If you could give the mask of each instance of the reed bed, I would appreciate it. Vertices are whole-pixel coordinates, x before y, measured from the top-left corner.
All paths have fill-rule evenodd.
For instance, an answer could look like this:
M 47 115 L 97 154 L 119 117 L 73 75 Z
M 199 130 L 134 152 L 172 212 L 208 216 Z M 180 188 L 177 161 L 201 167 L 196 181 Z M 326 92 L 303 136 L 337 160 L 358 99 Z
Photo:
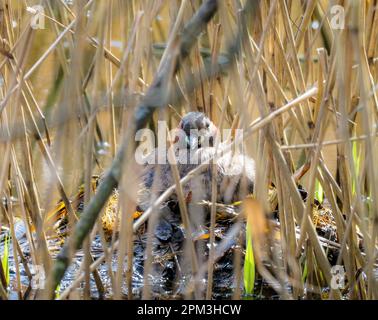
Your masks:
M 35 293 L 34 298 L 91 299 L 91 278 L 95 279 L 95 290 L 102 292 L 108 290 L 112 299 L 134 298 L 132 287 L 134 234 L 148 221 L 153 226 L 158 206 L 173 193 L 177 192 L 182 220 L 187 236 L 184 254 L 191 279 L 185 290 L 184 298 L 211 299 L 213 292 L 213 269 L 222 252 L 237 235 L 247 234 L 235 247 L 234 270 L 235 288 L 231 298 L 261 298 L 256 291 L 258 276 L 282 299 L 378 299 L 377 268 L 378 171 L 377 133 L 378 105 L 377 90 L 378 22 L 377 1 L 333 0 L 286 1 L 218 0 L 127 0 L 23 1 L 1 0 L 0 5 L 0 190 L 0 227 L 5 237 L 1 238 L 0 299 L 10 299 L 12 291 L 20 299 L 30 298 L 30 290 L 21 282 L 21 266 L 33 282 L 32 266 L 42 266 L 46 279 L 45 288 Z M 194 244 L 191 227 L 192 215 L 184 200 L 181 186 L 201 172 L 198 168 L 185 177 L 174 174 L 175 184 L 163 193 L 148 210 L 134 217 L 140 170 L 134 159 L 136 131 L 146 127 L 156 130 L 158 120 L 166 119 L 172 129 L 176 127 L 183 115 L 190 111 L 202 111 L 220 128 L 244 129 L 243 144 L 246 153 L 256 160 L 256 178 L 253 198 L 241 199 L 241 212 L 221 243 L 214 247 L 216 218 L 215 195 L 210 205 L 209 254 L 205 260 Z M 54 237 L 50 216 L 59 201 L 64 206 L 69 230 L 62 247 L 53 252 L 49 238 Z M 333 240 L 319 234 L 315 222 L 319 215 L 319 205 L 330 213 L 336 236 Z M 78 273 L 68 289 L 60 291 L 59 284 L 80 248 L 84 256 Z M 117 213 L 113 236 L 109 243 L 102 227 L 110 197 Z M 147 245 L 142 298 L 152 298 L 151 285 L 148 281 L 152 266 L 151 246 Z M 72 199 L 81 187 L 84 212 L 78 216 Z M 19 221 L 23 222 L 28 253 L 24 252 L 17 238 Z M 103 253 L 94 260 L 91 244 L 95 237 L 100 237 Z M 14 278 L 9 280 L 9 251 L 13 253 Z M 108 266 L 106 283 L 97 269 L 101 264 Z M 328 254 L 331 247 L 338 253 L 334 262 L 330 261 Z M 117 270 L 111 269 L 113 252 L 117 253 Z M 101 175 L 97 188 L 93 188 L 92 175 Z M 298 187 L 306 189 L 307 198 L 304 202 Z M 236 143 L 236 137 L 232 135 L 230 143 Z M 276 209 L 275 217 L 268 215 Z

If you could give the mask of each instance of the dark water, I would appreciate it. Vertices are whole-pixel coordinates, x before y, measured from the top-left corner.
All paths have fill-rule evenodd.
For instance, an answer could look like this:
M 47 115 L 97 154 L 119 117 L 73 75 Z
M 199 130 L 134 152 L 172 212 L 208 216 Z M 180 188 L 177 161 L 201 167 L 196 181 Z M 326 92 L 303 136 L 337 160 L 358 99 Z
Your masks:
M 151 297 L 157 299 L 179 299 L 185 297 L 187 285 L 191 282 L 191 271 L 187 260 L 184 255 L 185 231 L 176 215 L 169 219 L 161 219 L 157 224 L 152 241 L 152 270 L 147 279 L 151 292 Z M 232 241 L 222 256 L 214 265 L 214 275 L 213 298 L 218 299 L 231 299 L 235 286 L 233 259 L 236 242 Z M 146 251 L 147 245 L 147 233 L 140 232 L 135 236 L 134 243 L 132 282 L 132 295 L 134 299 L 141 298 L 144 285 L 144 270 L 147 257 Z M 104 296 L 100 296 L 93 276 L 91 273 L 91 299 L 107 299 L 112 297 L 111 280 L 107 263 L 103 262 L 97 269 L 105 290 Z M 83 251 L 79 250 L 67 271 L 60 285 L 60 293 L 64 292 L 76 278 L 84 259 Z M 9 256 L 10 281 L 9 290 L 11 299 L 18 299 L 17 293 L 16 268 L 12 248 L 12 240 L 9 244 L 10 251 Z M 19 230 L 18 239 L 22 251 L 31 269 L 32 265 L 29 247 L 25 235 L 22 235 L 22 222 L 18 222 L 17 226 Z M 21 281 L 24 293 L 29 287 L 28 297 L 32 297 L 34 289 L 30 290 L 31 282 L 22 264 L 19 262 Z M 96 236 L 91 244 L 91 253 L 95 261 L 103 254 L 102 243 L 99 236 Z M 208 239 L 194 241 L 196 248 L 203 253 L 202 260 L 206 261 L 208 254 Z M 217 224 L 217 243 L 221 241 L 220 234 L 225 234 L 231 225 L 230 221 L 225 220 L 222 224 Z M 112 255 L 110 272 L 114 274 L 118 269 L 118 254 L 116 250 Z M 61 244 L 54 240 L 49 240 L 50 249 L 53 257 L 58 253 Z M 125 284 L 122 290 L 125 298 L 129 295 Z M 84 281 L 78 286 L 80 294 L 84 286 Z M 206 289 L 206 279 L 202 280 L 203 289 Z M 125 257 L 123 268 L 127 265 L 127 258 Z
M 190 264 L 185 244 L 187 237 L 177 212 L 171 212 L 158 221 L 152 237 L 152 263 L 150 274 L 144 279 L 145 266 L 147 259 L 147 233 L 144 225 L 134 238 L 132 281 L 132 299 L 138 299 L 142 297 L 143 289 L 147 283 L 151 298 L 158 299 L 180 299 L 188 297 L 187 289 L 192 280 Z M 245 225 L 243 225 L 243 231 L 233 235 L 222 250 L 214 265 L 213 274 L 213 299 L 231 299 L 236 287 L 234 261 L 236 249 L 241 253 L 241 272 L 243 267 L 245 248 L 245 239 L 240 237 L 245 234 Z M 90 295 L 92 299 L 111 299 L 113 295 L 110 273 L 115 274 L 118 269 L 118 254 L 116 250 L 111 257 L 111 271 L 106 261 L 99 265 L 97 269 L 105 290 L 101 297 L 92 274 L 90 279 Z M 229 206 L 225 209 L 226 217 L 217 221 L 215 233 L 216 237 L 216 249 L 231 232 L 239 208 Z M 257 299 L 278 299 L 279 295 L 273 288 L 256 273 L 255 287 L 253 297 L 247 297 L 243 295 L 243 280 L 241 280 L 240 286 L 242 297 Z M 59 290 L 62 294 L 77 277 L 84 259 L 84 253 L 80 249 L 74 258 L 61 283 Z M 206 263 L 209 252 L 209 242 L 208 237 L 197 237 L 210 226 L 207 218 L 202 230 L 194 230 L 195 246 L 201 263 Z M 12 240 L 9 244 L 10 254 L 9 258 L 10 282 L 8 289 L 10 299 L 17 299 L 16 268 L 14 261 L 12 247 Z M 30 269 L 32 265 L 29 247 L 23 229 L 22 222 L 17 222 L 16 227 L 16 236 Z M 33 299 L 35 290 L 31 289 L 31 282 L 22 263 L 19 263 L 21 281 L 23 292 L 27 292 L 25 299 Z M 104 254 L 100 237 L 96 235 L 91 244 L 91 254 L 95 260 Z M 334 229 L 331 225 L 325 225 L 316 229 L 320 235 L 336 242 Z M 60 251 L 61 243 L 56 240 L 49 240 L 50 251 L 53 257 Z M 337 250 L 326 250 L 329 260 L 332 266 L 337 259 Z M 72 298 L 81 298 L 83 293 L 84 282 L 81 282 Z M 207 276 L 204 272 L 204 278 L 199 280 L 202 292 L 206 292 Z M 127 299 L 128 293 L 125 283 L 122 288 L 123 297 Z M 0 248 L 0 255 L 3 256 L 4 246 L 4 231 Z M 275 253 L 279 255 L 280 244 L 277 242 Z M 127 263 L 127 258 L 125 257 L 123 266 L 125 270 Z M 320 299 L 320 294 L 311 296 Z M 265 267 L 272 269 L 269 263 Z M 287 285 L 288 291 L 291 292 L 291 288 Z M 272 219 L 276 220 L 273 213 Z

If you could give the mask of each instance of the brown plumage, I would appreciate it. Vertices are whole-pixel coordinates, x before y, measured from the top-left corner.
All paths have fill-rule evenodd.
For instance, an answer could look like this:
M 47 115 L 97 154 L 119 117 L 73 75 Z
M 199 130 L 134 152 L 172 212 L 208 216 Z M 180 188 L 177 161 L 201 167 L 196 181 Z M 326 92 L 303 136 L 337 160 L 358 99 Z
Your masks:
M 179 125 L 182 135 L 178 134 L 175 140 L 177 148 L 175 150 L 175 159 L 183 159 L 179 151 L 187 151 L 186 159 L 187 163 L 178 162 L 177 166 L 181 179 L 197 166 L 210 158 L 215 152 L 214 142 L 218 130 L 211 120 L 202 113 L 198 112 L 190 112 L 183 117 Z M 230 203 L 240 199 L 242 190 L 241 186 L 245 184 L 247 193 L 252 193 L 255 179 L 255 163 L 253 159 L 247 156 L 240 154 L 232 154 L 232 152 L 227 152 L 216 160 L 216 179 L 218 191 L 217 202 Z M 163 164 L 148 164 L 145 166 L 142 178 L 142 183 L 139 194 L 139 207 L 143 212 L 152 204 L 155 199 L 174 183 L 172 175 L 170 162 Z M 192 201 L 197 202 L 204 200 L 209 201 L 211 198 L 211 187 L 212 173 L 211 166 L 209 163 L 202 172 L 188 183 L 183 186 L 184 193 L 188 202 Z M 176 196 L 174 193 L 168 201 L 176 201 Z M 149 156 L 157 161 L 157 154 L 153 153 Z M 189 161 L 198 158 L 198 163 L 192 163 Z

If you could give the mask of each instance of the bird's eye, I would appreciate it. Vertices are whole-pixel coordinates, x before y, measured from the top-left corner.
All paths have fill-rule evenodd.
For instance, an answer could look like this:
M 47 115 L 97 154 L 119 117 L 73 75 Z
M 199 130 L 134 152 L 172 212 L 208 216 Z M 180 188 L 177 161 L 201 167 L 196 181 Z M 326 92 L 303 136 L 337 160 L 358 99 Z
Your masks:
M 210 127 L 210 123 L 208 122 L 206 122 L 206 128 L 209 128 Z

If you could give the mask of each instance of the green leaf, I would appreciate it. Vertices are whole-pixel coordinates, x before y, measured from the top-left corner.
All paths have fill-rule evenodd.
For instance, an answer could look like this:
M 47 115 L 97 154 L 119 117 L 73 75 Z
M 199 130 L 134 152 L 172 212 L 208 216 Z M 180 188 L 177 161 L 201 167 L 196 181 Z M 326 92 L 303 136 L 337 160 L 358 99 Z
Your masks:
M 315 198 L 321 203 L 323 203 L 324 197 L 323 187 L 322 186 L 318 179 L 316 179 L 315 186 Z
M 359 174 L 360 169 L 361 157 L 361 151 L 359 147 L 358 146 L 358 142 L 356 141 L 355 140 L 352 144 L 352 151 L 353 161 L 355 168 L 356 176 L 352 178 L 352 194 L 355 194 L 356 190 L 356 185 Z
M 308 275 L 308 272 L 307 261 L 305 261 L 303 272 L 302 277 L 302 283 L 304 284 Z
M 5 276 L 6 280 L 6 283 L 9 284 L 10 279 L 9 260 L 9 248 L 10 238 L 8 235 L 5 237 L 4 244 L 4 253 L 1 261 Z
M 253 250 L 252 239 L 252 234 L 250 225 L 247 222 L 246 241 L 246 253 L 244 265 L 244 285 L 246 294 L 251 295 L 253 294 L 255 281 L 255 263 Z
M 58 299 L 60 298 L 60 284 L 59 284 L 56 289 L 55 292 L 55 298 Z

